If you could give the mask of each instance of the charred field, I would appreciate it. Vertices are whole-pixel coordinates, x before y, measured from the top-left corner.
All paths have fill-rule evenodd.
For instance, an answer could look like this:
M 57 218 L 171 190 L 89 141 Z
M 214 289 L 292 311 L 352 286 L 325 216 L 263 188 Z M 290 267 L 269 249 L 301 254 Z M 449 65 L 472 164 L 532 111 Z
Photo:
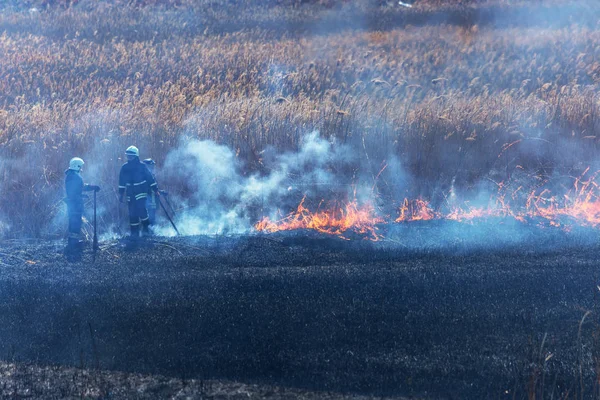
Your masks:
M 446 242 L 435 235 L 452 222 L 429 222 L 396 228 L 396 236 L 404 240 L 375 242 L 336 239 L 304 231 L 264 235 L 155 238 L 136 249 L 127 249 L 118 241 L 103 242 L 95 260 L 87 249 L 80 260 L 66 261 L 59 241 L 3 241 L 0 286 L 0 359 L 16 362 L 151 374 L 196 381 L 227 380 L 308 390 L 373 395 L 445 398 L 522 398 L 535 392 L 540 396 L 590 396 L 597 394 L 598 336 L 600 329 L 597 312 L 599 244 L 587 232 L 566 234 L 537 227 L 529 229 L 530 236 L 515 239 L 496 228 L 456 225 L 446 229 Z M 486 245 L 466 244 L 473 235 L 484 235 Z
M 12 0 L 0 4 L 0 398 L 307 398 L 375 396 L 472 399 L 491 398 L 600 398 L 600 333 L 598 257 L 600 250 L 600 2 L 592 0 L 350 0 Z M 152 158 L 157 182 L 182 237 L 159 211 L 155 237 L 132 249 L 115 238 L 135 224 L 119 201 L 119 171 L 125 160 L 124 149 L 136 145 L 141 159 Z M 64 171 L 72 157 L 86 159 L 81 179 L 102 190 L 84 200 L 84 231 L 91 232 L 95 214 L 101 249 L 95 256 L 88 247 L 80 258 L 63 254 L 67 218 Z

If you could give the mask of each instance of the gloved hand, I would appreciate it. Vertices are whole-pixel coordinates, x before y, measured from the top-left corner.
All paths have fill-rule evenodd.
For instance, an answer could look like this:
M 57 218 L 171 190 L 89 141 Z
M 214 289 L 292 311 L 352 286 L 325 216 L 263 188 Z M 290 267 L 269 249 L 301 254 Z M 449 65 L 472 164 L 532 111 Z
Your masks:
M 164 190 L 159 190 L 159 193 L 164 196 L 168 196 L 168 192 Z
M 97 192 L 100 191 L 100 187 L 97 185 L 90 185 L 90 187 L 93 191 Z

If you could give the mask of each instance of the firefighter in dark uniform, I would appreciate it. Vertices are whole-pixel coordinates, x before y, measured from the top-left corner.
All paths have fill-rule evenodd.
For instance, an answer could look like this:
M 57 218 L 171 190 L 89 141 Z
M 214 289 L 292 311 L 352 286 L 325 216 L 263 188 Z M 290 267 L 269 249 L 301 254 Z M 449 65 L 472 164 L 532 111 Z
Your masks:
M 146 203 L 146 207 L 147 207 L 150 225 L 154 225 L 156 221 L 157 197 L 154 191 L 150 191 L 147 198 Z M 154 170 L 156 164 L 154 160 L 150 158 L 142 160 L 144 164 L 145 164 L 155 180 L 156 181 Z
M 84 191 L 100 191 L 100 186 L 84 184 L 83 180 L 80 174 L 85 161 L 80 158 L 76 157 L 70 160 L 69 167 L 65 172 L 66 201 L 68 213 L 68 241 L 67 250 L 71 251 L 80 249 L 83 242 L 81 239 L 82 218 L 84 206 Z
M 129 213 L 131 236 L 134 240 L 138 238 L 141 230 L 144 236 L 150 236 L 149 226 L 150 222 L 146 206 L 146 202 L 149 192 L 152 191 L 155 196 L 159 196 L 157 183 L 145 164 L 142 163 L 139 158 L 139 151 L 136 146 L 131 146 L 126 149 L 127 161 L 121 168 L 119 178 L 119 200 L 123 203 L 125 195 L 127 200 Z

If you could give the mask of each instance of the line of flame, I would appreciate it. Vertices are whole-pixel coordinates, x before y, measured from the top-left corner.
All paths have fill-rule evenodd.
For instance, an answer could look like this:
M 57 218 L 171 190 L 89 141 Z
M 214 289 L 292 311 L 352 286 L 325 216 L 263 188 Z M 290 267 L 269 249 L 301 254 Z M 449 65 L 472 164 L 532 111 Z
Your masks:
M 534 190 L 524 197 L 522 185 L 511 193 L 507 193 L 507 186 L 502 183 L 498 184 L 498 193 L 492 197 L 487 207 L 473 207 L 468 202 L 446 208 L 450 211 L 443 212 L 434 210 L 428 201 L 423 199 L 404 199 L 399 209 L 399 216 L 393 221 L 399 223 L 416 221 L 439 220 L 451 220 L 461 222 L 470 222 L 490 218 L 512 218 L 521 222 L 540 220 L 546 225 L 570 229 L 566 221 L 583 226 L 600 228 L 600 186 L 595 182 L 600 170 L 584 181 L 583 177 L 589 172 L 589 167 L 574 183 L 573 187 L 562 196 L 554 196 L 547 188 L 538 193 Z M 370 240 L 378 240 L 383 237 L 378 233 L 377 224 L 385 223 L 386 219 L 377 215 L 373 206 L 369 204 L 359 205 L 356 200 L 349 202 L 342 206 L 328 210 L 312 212 L 304 206 L 304 197 L 296 209 L 285 218 L 275 221 L 265 217 L 254 226 L 257 231 L 272 232 L 300 229 L 310 229 L 344 238 L 347 232 L 353 232 L 361 235 Z
M 564 226 L 562 220 L 567 218 L 582 226 L 595 227 L 600 227 L 600 196 L 599 187 L 595 180 L 600 171 L 585 181 L 581 179 L 590 169 L 586 169 L 582 176 L 576 179 L 573 188 L 561 197 L 553 195 L 547 188 L 538 193 L 533 191 L 527 196 L 524 206 L 516 205 L 506 198 L 506 193 L 498 193 L 494 198 L 490 199 L 490 205 L 486 207 L 472 207 L 466 202 L 461 206 L 452 207 L 448 213 L 437 212 L 432 209 L 429 202 L 421 199 L 411 200 L 405 199 L 403 204 L 400 208 L 399 216 L 394 222 L 408 222 L 421 220 L 444 219 L 465 222 L 480 219 L 499 217 L 512 218 L 522 222 L 529 220 L 543 219 L 551 226 Z M 517 192 L 521 191 L 523 187 L 519 187 L 512 193 L 511 198 L 515 200 Z M 500 191 L 505 187 L 500 183 Z

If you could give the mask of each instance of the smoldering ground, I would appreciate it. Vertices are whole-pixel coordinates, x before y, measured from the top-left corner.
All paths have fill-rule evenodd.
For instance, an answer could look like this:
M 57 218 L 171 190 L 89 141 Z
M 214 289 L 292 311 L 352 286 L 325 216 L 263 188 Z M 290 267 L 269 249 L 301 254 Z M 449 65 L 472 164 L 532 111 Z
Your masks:
M 567 238 L 553 237 L 558 248 L 542 244 L 553 235 L 540 228 L 534 232 L 541 247 L 524 242 L 491 250 L 465 252 L 461 245 L 451 250 L 410 250 L 373 243 L 285 233 L 266 237 L 233 238 L 222 236 L 161 239 L 138 251 L 123 251 L 118 242 L 104 242 L 94 264 L 87 251 L 80 262 L 64 263 L 60 243 L 9 242 L 2 245 L 13 257 L 3 258 L 0 282 L 0 357 L 11 360 L 150 373 L 161 373 L 180 378 L 225 378 L 247 382 L 380 395 L 471 398 L 499 395 L 521 396 L 531 392 L 565 394 L 575 387 L 584 396 L 593 394 L 596 320 L 595 306 L 597 246 L 582 246 Z M 405 230 L 406 237 L 427 237 L 428 225 Z M 581 322 L 587 310 L 594 311 Z

